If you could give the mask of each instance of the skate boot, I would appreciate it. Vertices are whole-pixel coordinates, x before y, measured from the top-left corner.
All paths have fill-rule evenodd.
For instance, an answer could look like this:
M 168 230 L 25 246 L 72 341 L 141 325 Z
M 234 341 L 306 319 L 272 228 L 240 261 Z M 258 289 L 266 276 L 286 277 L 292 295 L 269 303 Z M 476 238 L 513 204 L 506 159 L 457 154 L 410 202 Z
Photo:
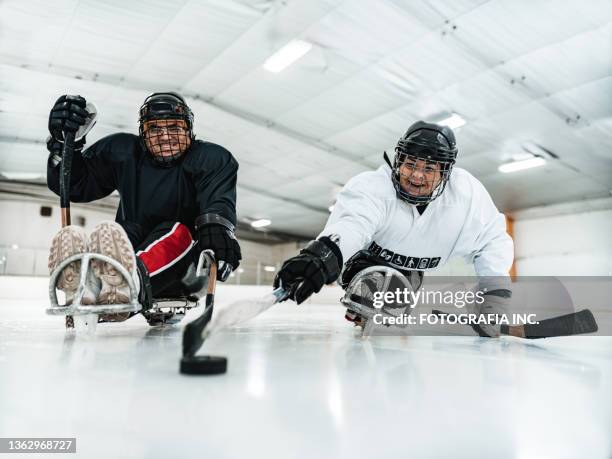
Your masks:
M 63 228 L 55 235 L 52 241 L 48 262 L 48 265 L 50 273 L 63 261 L 70 256 L 87 252 L 87 237 L 83 228 L 71 225 Z M 64 268 L 57 281 L 56 288 L 64 292 L 66 297 L 66 305 L 72 304 L 79 284 L 80 277 L 81 261 L 76 261 L 69 264 Z M 83 296 L 81 302 L 84 305 L 95 305 L 100 288 L 100 281 L 89 271 L 87 278 Z
M 90 251 L 110 257 L 117 261 L 130 273 L 138 290 L 139 281 L 134 250 L 124 230 L 118 223 L 111 221 L 105 221 L 96 226 L 90 236 L 88 246 Z M 94 274 L 101 282 L 101 288 L 96 301 L 97 305 L 106 304 L 130 304 L 130 291 L 128 283 L 121 273 L 116 270 L 113 266 L 100 260 L 92 259 L 92 266 Z M 123 321 L 130 317 L 132 312 L 100 315 L 100 320 L 110 322 Z

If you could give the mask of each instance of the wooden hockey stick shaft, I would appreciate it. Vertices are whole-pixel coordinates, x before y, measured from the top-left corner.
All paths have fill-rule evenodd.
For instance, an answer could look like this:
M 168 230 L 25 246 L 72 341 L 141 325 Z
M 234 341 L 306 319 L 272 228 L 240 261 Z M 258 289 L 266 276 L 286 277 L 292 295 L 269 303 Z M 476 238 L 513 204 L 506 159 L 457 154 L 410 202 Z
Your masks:
M 217 273 L 217 263 L 213 263 L 211 267 L 210 268 L 209 280 L 207 292 L 207 295 L 212 295 L 213 297 L 213 302 L 214 300 L 214 296 L 216 287 Z

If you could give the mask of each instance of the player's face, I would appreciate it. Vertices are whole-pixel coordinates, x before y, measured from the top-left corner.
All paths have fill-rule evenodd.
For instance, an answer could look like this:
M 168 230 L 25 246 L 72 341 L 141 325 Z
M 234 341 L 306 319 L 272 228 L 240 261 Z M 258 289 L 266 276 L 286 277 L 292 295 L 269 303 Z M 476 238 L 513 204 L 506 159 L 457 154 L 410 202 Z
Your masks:
M 435 161 L 429 162 L 415 157 L 407 156 L 400 167 L 400 185 L 403 191 L 415 197 L 427 196 L 431 195 L 436 188 L 440 183 L 442 179 L 442 172 L 441 164 Z
M 190 145 L 191 139 L 189 135 L 187 123 L 183 120 L 176 120 L 171 119 L 167 120 L 153 120 L 145 123 L 144 128 L 145 141 L 149 150 L 154 156 L 171 157 L 179 155 L 186 151 Z

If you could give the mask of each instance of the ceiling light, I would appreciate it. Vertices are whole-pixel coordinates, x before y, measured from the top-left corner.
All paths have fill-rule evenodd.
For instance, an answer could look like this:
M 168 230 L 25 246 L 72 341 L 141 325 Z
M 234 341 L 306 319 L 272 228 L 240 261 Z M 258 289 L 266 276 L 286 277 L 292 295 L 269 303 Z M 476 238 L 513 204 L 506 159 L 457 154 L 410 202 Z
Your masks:
M 505 173 L 509 173 L 532 168 L 542 166 L 546 163 L 546 159 L 539 157 L 534 157 L 532 158 L 503 164 L 498 167 L 499 172 Z
M 329 212 L 332 212 L 334 209 L 334 205 L 332 205 L 328 207 Z
M 533 158 L 538 156 L 535 155 L 531 153 L 523 152 L 524 153 L 519 153 L 511 155 L 512 162 L 522 161 L 525 160 Z
M 437 124 L 450 127 L 452 129 L 458 129 L 466 124 L 466 120 L 458 114 L 453 112 L 451 115 L 437 122 Z
M 273 272 L 277 269 L 273 266 L 272 266 L 266 265 L 268 266 L 264 266 L 264 271 L 269 272 Z
M 259 219 L 250 223 L 253 228 L 260 228 L 268 226 L 271 224 L 271 220 L 267 219 Z
M 277 74 L 302 57 L 311 50 L 312 44 L 306 41 L 300 40 L 292 40 L 268 58 L 263 65 L 264 69 Z
M 18 244 L 12 244 L 11 247 L 14 251 L 15 250 L 19 249 L 19 248 Z

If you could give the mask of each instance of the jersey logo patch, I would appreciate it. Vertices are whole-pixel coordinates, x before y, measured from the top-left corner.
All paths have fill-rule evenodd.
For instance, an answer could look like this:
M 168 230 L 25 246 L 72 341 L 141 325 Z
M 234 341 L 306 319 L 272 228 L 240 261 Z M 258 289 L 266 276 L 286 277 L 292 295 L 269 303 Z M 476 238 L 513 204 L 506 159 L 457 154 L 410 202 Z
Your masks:
M 378 246 L 375 242 L 372 242 L 369 248 L 369 250 L 375 254 L 375 255 L 380 256 L 381 250 L 382 252 L 382 247 Z
M 372 242 L 368 249 L 369 251 L 378 256 L 387 262 L 402 268 L 420 270 L 431 269 L 437 267 L 441 261 L 441 257 L 414 257 L 401 254 L 383 248 L 374 242 Z
M 383 249 L 379 256 L 381 258 L 387 262 L 392 263 L 394 262 L 392 261 L 395 254 L 395 253 L 386 249 Z

